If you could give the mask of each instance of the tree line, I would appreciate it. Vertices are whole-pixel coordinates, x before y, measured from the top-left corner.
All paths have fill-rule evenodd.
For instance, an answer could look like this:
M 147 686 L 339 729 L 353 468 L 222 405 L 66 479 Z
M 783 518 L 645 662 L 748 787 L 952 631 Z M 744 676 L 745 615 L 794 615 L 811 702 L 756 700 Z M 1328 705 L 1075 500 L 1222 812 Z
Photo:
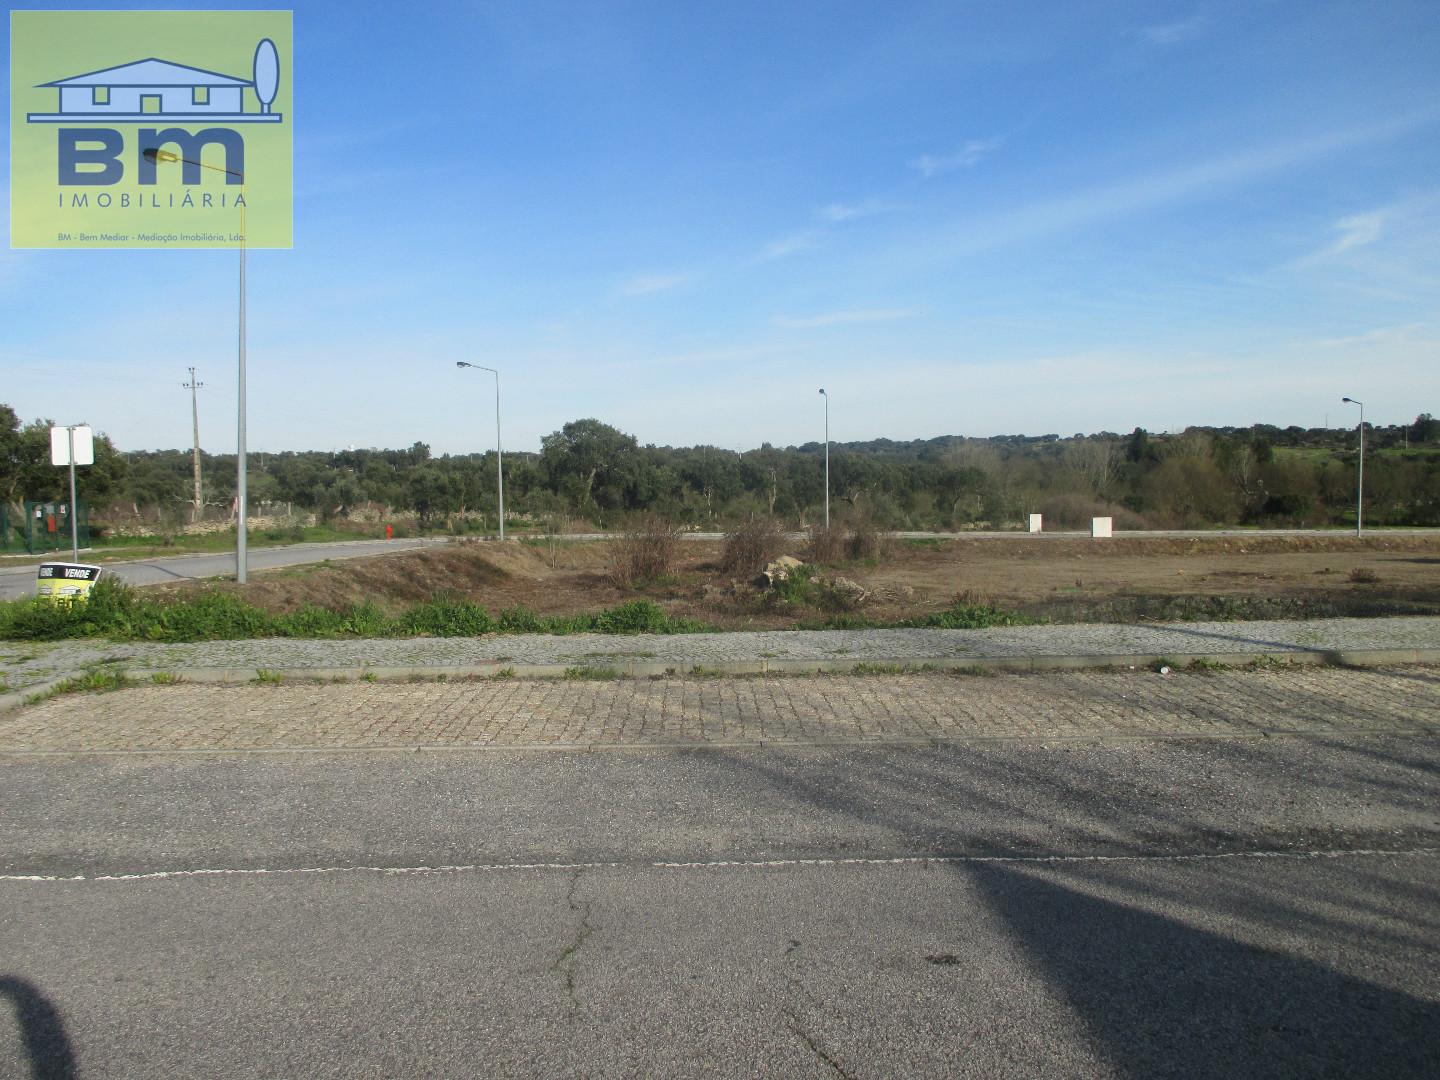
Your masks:
M 1195 426 L 1175 435 L 1146 432 L 994 437 L 832 443 L 829 450 L 832 515 L 895 530 L 1017 525 L 1027 513 L 1040 512 L 1055 526 L 1080 527 L 1096 514 L 1110 514 L 1123 527 L 1200 527 L 1218 525 L 1320 526 L 1353 523 L 1358 457 L 1355 429 Z M 801 527 L 817 522 L 824 504 L 824 444 L 778 447 L 768 444 L 741 452 L 710 446 L 643 446 L 635 437 L 596 419 L 579 419 L 543 438 L 539 453 L 507 452 L 504 459 L 506 516 L 540 525 L 564 520 L 604 528 L 622 527 L 634 515 L 653 514 L 682 525 L 717 528 L 762 514 Z M 406 448 L 252 453 L 247 467 L 251 509 L 287 507 L 331 520 L 412 513 L 423 528 L 496 515 L 495 452 L 435 456 L 423 441 Z M 1426 412 L 1408 426 L 1366 426 L 1365 519 L 1371 524 L 1440 525 L 1440 423 Z M 105 436 L 96 436 L 96 464 L 82 471 L 80 495 L 97 521 L 119 521 L 128 515 L 182 522 L 194 513 L 190 450 L 118 451 Z M 66 499 L 67 472 L 49 465 L 49 421 L 22 424 L 12 409 L 0 404 L 0 498 L 9 503 Z M 234 498 L 235 455 L 202 455 L 207 518 L 225 518 Z

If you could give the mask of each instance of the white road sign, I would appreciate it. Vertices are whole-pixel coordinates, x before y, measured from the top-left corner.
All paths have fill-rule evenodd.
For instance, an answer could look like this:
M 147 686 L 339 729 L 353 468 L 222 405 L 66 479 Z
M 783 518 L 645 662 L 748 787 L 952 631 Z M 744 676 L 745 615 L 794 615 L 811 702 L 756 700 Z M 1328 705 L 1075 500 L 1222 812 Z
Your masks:
M 94 449 L 92 429 L 86 424 L 69 428 L 62 426 L 52 426 L 50 430 L 52 461 L 53 466 L 67 466 L 71 465 L 70 454 L 70 432 L 73 431 L 75 461 L 76 466 L 94 465 Z

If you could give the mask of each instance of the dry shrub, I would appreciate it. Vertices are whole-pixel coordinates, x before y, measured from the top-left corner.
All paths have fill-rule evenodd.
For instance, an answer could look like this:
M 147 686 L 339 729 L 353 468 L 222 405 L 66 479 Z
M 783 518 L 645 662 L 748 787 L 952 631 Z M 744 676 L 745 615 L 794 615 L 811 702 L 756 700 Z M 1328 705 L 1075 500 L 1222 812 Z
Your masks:
M 1348 581 L 1355 584 L 1375 584 L 1379 582 L 1379 576 L 1373 570 L 1363 567 L 1355 567 L 1349 573 L 1347 577 Z
M 816 563 L 833 563 L 841 561 L 845 554 L 846 547 L 844 531 L 837 527 L 827 527 L 823 525 L 816 525 L 809 530 L 806 547 L 806 561 Z
M 853 524 L 845 541 L 846 556 L 851 560 L 878 560 L 887 553 L 887 540 L 871 521 L 866 520 Z
M 748 577 L 755 575 L 782 553 L 787 537 L 778 520 L 768 516 L 755 516 L 726 534 L 720 560 L 722 570 L 727 573 Z
M 1144 518 L 1125 507 L 1102 501 L 1077 492 L 1067 492 L 1050 495 L 1041 502 L 1038 510 L 1042 515 L 1045 529 L 1078 530 L 1088 530 L 1094 517 L 1111 516 L 1115 530 L 1121 531 L 1147 528 Z
M 608 577 L 614 585 L 626 588 L 671 577 L 677 567 L 680 556 L 681 532 L 678 526 L 652 515 L 644 518 L 623 533 L 614 543 Z

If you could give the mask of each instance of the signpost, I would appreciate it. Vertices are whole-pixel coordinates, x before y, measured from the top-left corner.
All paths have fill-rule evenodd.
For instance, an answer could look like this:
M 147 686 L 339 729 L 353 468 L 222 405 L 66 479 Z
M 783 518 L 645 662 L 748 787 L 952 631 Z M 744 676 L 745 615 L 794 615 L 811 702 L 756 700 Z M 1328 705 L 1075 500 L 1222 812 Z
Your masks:
M 66 426 L 51 426 L 51 448 L 52 464 L 59 467 L 69 466 L 70 502 L 69 514 L 72 539 L 72 560 L 78 564 L 78 508 L 76 474 L 76 465 L 94 465 L 94 449 L 92 429 L 86 424 Z

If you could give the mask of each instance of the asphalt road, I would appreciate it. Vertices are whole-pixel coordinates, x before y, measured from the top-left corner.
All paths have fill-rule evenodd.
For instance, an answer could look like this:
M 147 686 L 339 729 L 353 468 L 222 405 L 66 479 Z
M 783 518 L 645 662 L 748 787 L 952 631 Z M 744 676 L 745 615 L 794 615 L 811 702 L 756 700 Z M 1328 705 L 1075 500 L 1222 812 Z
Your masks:
M 14 1019 L 0 1019 L 0 1076 L 648 1076 L 871 1077 L 1434 1076 L 1440 1073 L 1440 747 L 1432 737 L 1317 738 L 1057 744 L 1012 742 L 957 748 L 502 754 L 498 753 L 0 758 L 0 993 L 14 1004 Z
M 277 547 L 256 547 L 247 549 L 247 568 L 253 571 L 319 562 L 398 553 L 447 541 L 442 538 L 407 539 L 295 544 Z M 136 586 L 163 584 L 180 580 L 232 576 L 235 572 L 235 555 L 230 553 L 172 556 L 139 561 L 100 561 L 108 575 Z M 38 559 L 23 564 L 0 567 L 0 600 L 35 595 Z M 45 561 L 69 561 L 70 553 L 66 551 L 49 555 Z M 81 551 L 80 562 L 90 562 L 94 554 Z

